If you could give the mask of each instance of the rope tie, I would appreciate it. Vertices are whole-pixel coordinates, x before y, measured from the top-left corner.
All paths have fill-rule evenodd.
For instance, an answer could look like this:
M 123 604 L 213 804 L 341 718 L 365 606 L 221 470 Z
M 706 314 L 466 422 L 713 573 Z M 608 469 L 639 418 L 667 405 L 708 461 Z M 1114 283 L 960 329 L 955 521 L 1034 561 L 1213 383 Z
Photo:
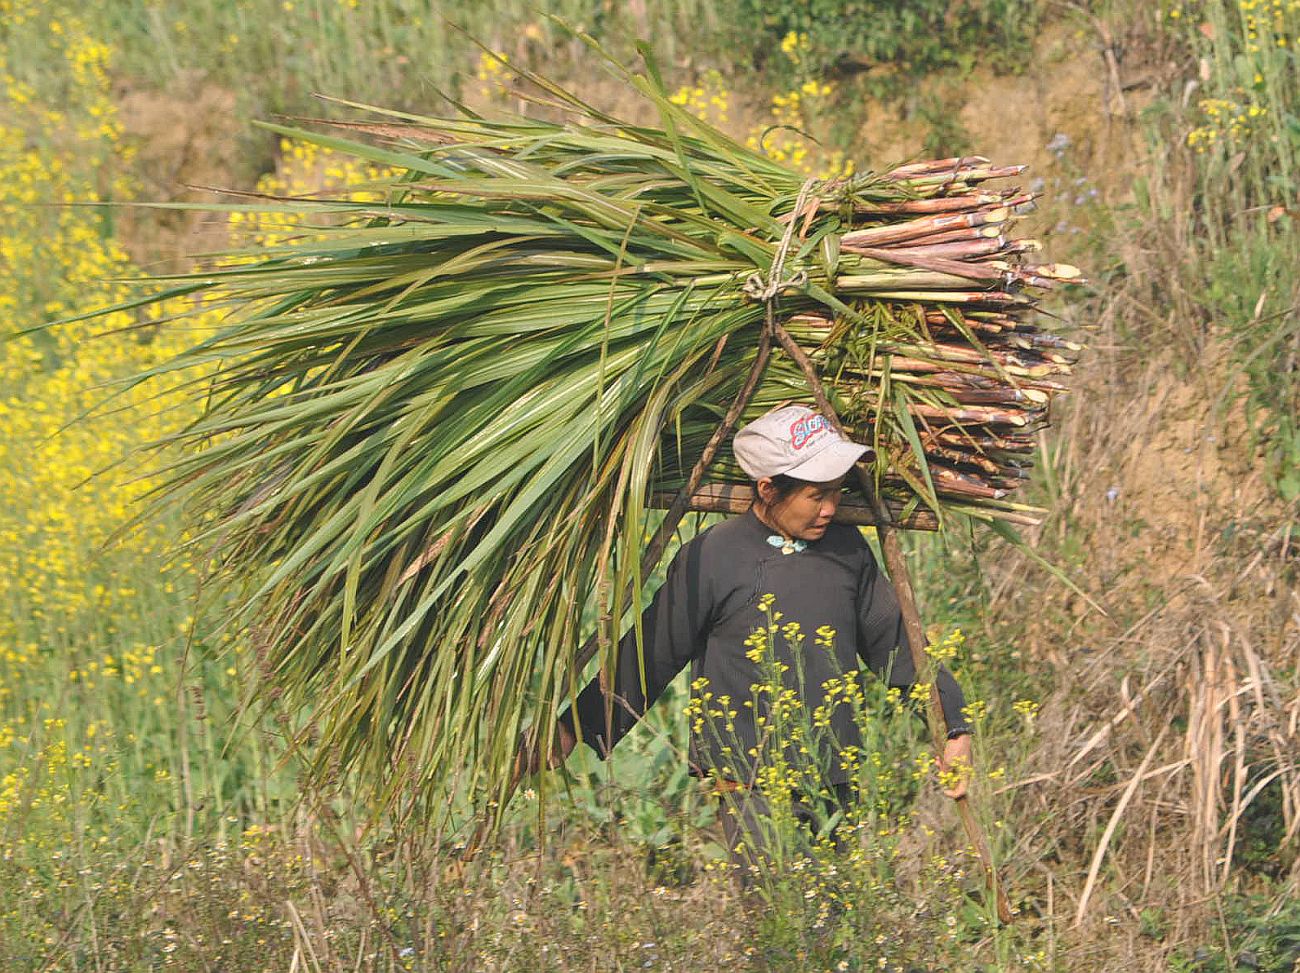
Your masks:
M 766 279 L 758 272 L 751 274 L 741 287 L 746 296 L 766 304 L 767 324 L 770 329 L 774 324 L 773 306 L 776 298 L 785 288 L 802 286 L 808 282 L 807 272 L 803 270 L 783 279 L 784 265 L 794 238 L 795 226 L 803 212 L 808 196 L 818 181 L 810 178 L 802 186 Z

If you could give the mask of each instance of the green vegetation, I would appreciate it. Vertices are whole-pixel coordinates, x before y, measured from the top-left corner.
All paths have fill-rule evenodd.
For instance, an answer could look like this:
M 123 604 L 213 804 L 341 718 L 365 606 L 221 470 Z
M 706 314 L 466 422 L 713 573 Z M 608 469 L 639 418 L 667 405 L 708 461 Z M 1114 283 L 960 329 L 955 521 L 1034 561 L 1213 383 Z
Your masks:
M 747 52 L 756 71 L 775 70 L 778 78 L 787 69 L 776 53 L 783 39 L 792 34 L 807 37 L 810 47 L 803 66 L 816 77 L 864 75 L 866 91 L 896 93 L 926 74 L 948 68 L 968 70 L 977 63 L 1005 70 L 1017 70 L 1023 67 L 1041 11 L 1033 0 L 977 0 L 960 3 L 932 0 L 903 3 L 873 0 L 846 3 L 841 0 L 740 0 L 730 33 L 739 49 Z
M 12 0 L 6 8 L 6 32 L 10 41 L 8 71 L 47 92 L 61 84 L 56 64 L 49 59 L 48 19 L 81 26 L 89 35 L 113 45 L 116 71 L 125 82 L 168 88 L 196 74 L 239 93 L 244 111 L 263 116 L 276 112 L 320 112 L 312 96 L 318 93 L 404 108 L 431 108 L 442 90 L 459 98 L 475 76 L 468 41 L 456 28 L 513 57 L 567 58 L 574 53 L 567 36 L 524 0 L 430 3 L 413 0 L 240 0 L 196 0 L 179 5 L 133 0 L 98 5 Z M 594 0 L 563 0 L 545 5 L 545 12 L 614 40 L 666 24 L 661 55 L 675 61 L 694 52 L 679 39 L 708 36 L 720 19 L 713 5 L 699 0 L 645 0 L 636 15 L 627 7 Z M 619 51 L 629 53 L 632 46 L 624 41 Z
M 189 299 L 198 319 L 225 323 L 152 374 L 202 373 L 213 389 L 182 405 L 155 506 L 190 516 L 187 550 L 214 561 L 210 584 L 241 591 L 221 632 L 256 631 L 263 697 L 310 716 L 296 742 L 313 738 L 317 779 L 351 778 L 384 807 L 425 818 L 460 805 L 442 792 L 452 782 L 461 798 L 507 800 L 518 738 L 530 725 L 550 728 L 572 685 L 572 646 L 616 641 L 640 590 L 643 557 L 656 561 L 700 479 L 691 469 L 733 401 L 738 429 L 806 386 L 788 342 L 801 342 L 826 378 L 837 408 L 878 454 L 874 488 L 904 521 L 918 514 L 1034 523 L 1014 494 L 1051 398 L 1074 346 L 1038 331 L 1032 294 L 1079 276 L 1065 264 L 1022 269 L 1010 215 L 1030 197 L 985 185 L 1020 169 L 939 161 L 815 182 L 734 141 L 673 102 L 650 67 L 622 80 L 660 114 L 660 126 L 631 126 L 536 75 L 518 79 L 570 109 L 565 120 L 401 115 L 383 124 L 347 123 L 369 141 L 280 127 L 279 131 L 349 164 L 363 180 L 333 192 L 252 205 L 294 227 L 190 273 L 153 280 L 132 310 Z M 768 335 L 761 326 L 769 310 L 752 292 L 768 273 L 801 281 L 781 301 L 788 322 Z M 647 497 L 685 491 L 683 503 L 651 541 Z M 749 484 L 725 451 L 709 472 L 713 483 Z M 581 628 L 575 598 L 614 624 Z M 920 441 L 924 422 L 950 426 L 942 443 Z M 249 205 L 209 207 L 246 222 Z M 1002 256 L 1003 268 L 966 259 Z
M 919 963 L 946 970 L 960 965 L 969 943 L 990 936 L 1002 967 L 1020 936 L 998 928 L 992 902 L 963 890 L 963 879 L 982 870 L 978 858 L 967 850 L 910 860 L 905 844 L 907 834 L 918 826 L 912 811 L 918 789 L 933 770 L 934 755 L 919 747 L 920 728 L 911 711 L 927 694 L 914 692 L 911 702 L 874 681 L 864 688 L 856 672 L 843 672 L 819 687 L 807 685 L 801 661 L 805 652 L 833 654 L 837 633 L 826 626 L 806 635 L 796 622 L 785 622 L 770 595 L 758 603 L 766 619 L 749 637 L 747 654 L 762 674 L 746 700 L 717 696 L 703 677 L 693 682 L 686 717 L 696 730 L 725 744 L 736 741 L 732 720 L 742 707 L 753 707 L 763 734 L 756 749 L 757 779 L 770 813 L 750 831 L 738 831 L 741 859 L 725 863 L 747 881 L 758 912 L 756 946 L 774 968 L 801 963 L 821 970 L 881 958 L 885 969 L 902 970 Z M 839 747 L 828 729 L 838 710 L 847 713 L 860 733 L 861 745 Z M 964 641 L 959 630 L 932 646 L 933 659 L 952 661 Z M 722 793 L 723 813 L 745 817 L 743 793 Z M 986 730 L 981 703 L 968 707 L 972 720 Z M 784 673 L 793 665 L 803 692 L 790 688 Z M 805 700 L 824 689 L 826 702 L 811 708 Z M 841 800 L 836 798 L 836 781 L 844 781 Z
M 1233 5 L 1210 3 L 1188 9 L 1186 17 L 1200 22 L 1186 34 L 1191 50 L 1200 57 L 1202 84 L 1197 100 L 1201 123 L 1186 135 L 1196 162 L 1199 198 L 1203 201 L 1191 229 L 1198 255 L 1191 267 L 1198 278 L 1203 319 L 1228 333 L 1250 428 L 1264 456 L 1269 477 L 1285 501 L 1300 498 L 1300 320 L 1300 281 L 1294 271 L 1300 260 L 1300 211 L 1294 190 L 1300 177 L 1300 69 L 1296 49 L 1300 19 L 1293 5 L 1245 2 Z
M 1064 309 L 1092 347 L 1078 375 L 1085 388 L 1042 437 L 1036 487 L 1051 516 L 1030 538 L 1110 612 L 1105 619 L 1036 564 L 979 531 L 909 539 L 924 611 L 937 642 L 956 626 L 967 634 L 954 664 L 970 698 L 987 707 L 977 752 L 985 822 L 1020 916 L 1009 930 L 992 932 L 976 869 L 923 874 L 935 854 L 959 861 L 960 839 L 932 780 L 899 779 L 892 893 L 855 930 L 888 916 L 926 964 L 959 947 L 955 969 L 1140 970 L 1291 969 L 1296 941 L 1294 719 L 1296 638 L 1296 227 L 1297 9 L 1290 3 L 1210 2 L 1153 8 L 1136 0 L 1065 14 L 1069 57 L 1094 58 L 1099 78 L 1117 51 L 1119 84 L 1091 107 L 1100 120 L 1060 113 L 1061 147 L 1043 158 L 1042 237 L 1098 280 L 1095 294 Z M 123 389 L 114 382 L 167 360 L 194 336 L 164 324 L 161 316 L 132 311 L 0 341 L 0 969 L 428 970 L 712 969 L 879 968 L 875 944 L 813 928 L 818 913 L 787 907 L 747 916 L 724 869 L 716 800 L 683 771 L 689 687 L 679 683 L 606 765 L 575 755 L 544 802 L 525 789 L 507 811 L 499 841 L 462 865 L 465 831 L 418 836 L 382 820 L 366 826 L 348 799 L 300 786 L 299 713 L 234 714 L 261 674 L 255 629 L 212 637 L 229 608 L 198 582 L 206 563 L 175 554 L 175 524 L 155 521 L 113 538 L 157 481 L 133 447 L 176 433 L 167 404 L 204 370 Z M 138 272 L 123 247 L 139 217 L 105 206 L 44 206 L 139 196 L 139 177 L 117 104 L 123 89 L 168 91 L 194 68 L 240 92 L 251 113 L 312 111 L 310 90 L 428 108 L 433 80 L 490 107 L 489 64 L 410 6 L 318 3 L 66 5 L 0 0 L 0 311 L 8 334 L 128 296 L 118 279 Z M 851 150 L 851 86 L 783 53 L 784 31 L 822 30 L 793 5 L 768 6 L 775 20 L 747 40 L 770 57 L 751 77 L 722 37 L 735 21 L 710 3 L 648 2 L 566 8 L 616 49 L 647 21 L 680 105 L 727 121 L 741 144 L 787 110 L 820 136 L 839 123 Z M 590 78 L 589 65 L 522 5 L 447 7 L 495 50 Z M 343 159 L 290 144 L 272 153 L 245 130 L 250 166 L 228 180 L 277 193 L 340 188 L 363 176 Z M 963 50 L 1020 50 L 1007 33 L 990 42 L 978 18 L 1012 4 L 954 4 L 964 44 L 907 55 L 915 65 L 954 65 L 920 103 L 959 106 L 962 76 L 990 63 Z M 931 137 L 995 156 L 1010 112 L 988 128 L 967 113 L 959 125 L 935 107 Z M 773 879 L 771 899 L 794 904 L 838 859 L 808 855 L 818 867 Z M 873 723 L 883 761 L 911 760 L 910 723 Z M 274 243 L 301 228 L 268 216 L 235 228 Z M 906 45 L 879 22 L 840 25 L 888 51 Z M 1103 127 L 1126 147 L 1121 166 L 1087 154 Z M 812 144 L 789 144 L 802 169 L 823 164 Z M 931 951 L 935 925 L 954 931 Z M 932 24 L 937 4 L 913 8 Z

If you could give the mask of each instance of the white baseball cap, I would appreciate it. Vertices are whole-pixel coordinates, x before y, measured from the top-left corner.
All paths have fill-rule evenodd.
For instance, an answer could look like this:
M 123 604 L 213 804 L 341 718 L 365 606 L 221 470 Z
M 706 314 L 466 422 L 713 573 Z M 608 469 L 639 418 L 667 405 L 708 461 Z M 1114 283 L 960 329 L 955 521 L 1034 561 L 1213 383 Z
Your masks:
M 805 406 L 794 405 L 775 410 L 750 423 L 734 435 L 733 451 L 743 471 L 754 480 L 783 474 L 808 482 L 827 482 L 845 475 L 862 456 L 870 451 L 869 447 L 842 438 L 827 418 Z

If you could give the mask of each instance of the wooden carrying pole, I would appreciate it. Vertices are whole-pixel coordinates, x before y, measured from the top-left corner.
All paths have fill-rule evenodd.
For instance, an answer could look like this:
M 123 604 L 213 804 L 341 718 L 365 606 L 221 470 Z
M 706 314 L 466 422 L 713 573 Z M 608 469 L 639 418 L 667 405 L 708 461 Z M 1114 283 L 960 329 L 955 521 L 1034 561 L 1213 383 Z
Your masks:
M 742 514 L 750 509 L 755 499 L 755 492 L 751 486 L 727 483 L 705 484 L 690 495 L 686 509 L 691 512 Z M 879 516 L 875 508 L 846 498 L 840 503 L 832 522 L 856 526 L 879 526 Z M 901 510 L 890 509 L 888 513 L 889 522 L 905 529 L 935 531 L 938 527 L 938 520 L 932 511 L 920 509 L 913 511 L 905 519 L 901 518 Z M 656 508 L 668 508 L 677 495 L 660 493 L 651 495 L 649 506 Z
M 866 469 L 861 464 L 854 466 L 860 487 L 876 515 L 876 527 L 888 570 L 898 598 L 916 674 L 918 681 L 930 665 L 924 650 L 926 640 L 908 570 L 894 524 Z M 1011 922 L 1013 917 L 1004 887 L 998 877 L 987 840 L 973 812 L 968 795 L 954 799 L 967 837 L 979 856 L 988 886 L 995 896 L 998 918 L 1004 924 Z M 819 410 L 843 437 L 844 428 L 809 357 L 780 323 L 774 325 L 774 334 L 781 346 L 803 371 Z M 935 680 L 931 678 L 927 718 L 936 755 L 942 752 L 946 739 L 942 709 Z

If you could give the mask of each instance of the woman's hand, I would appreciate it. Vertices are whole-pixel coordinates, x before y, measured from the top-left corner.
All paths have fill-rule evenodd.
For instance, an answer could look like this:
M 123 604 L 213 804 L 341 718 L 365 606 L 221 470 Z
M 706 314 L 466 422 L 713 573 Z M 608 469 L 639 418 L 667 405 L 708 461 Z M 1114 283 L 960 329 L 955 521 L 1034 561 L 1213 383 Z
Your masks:
M 968 785 L 973 773 L 972 758 L 972 736 L 965 733 L 947 741 L 939 762 L 940 780 L 945 795 L 953 799 L 959 799 L 966 796 Z
M 572 751 L 576 743 L 576 737 L 564 721 L 557 721 L 552 738 L 551 751 L 546 760 L 546 769 L 553 769 L 561 765 Z M 531 745 L 525 740 L 520 743 L 515 766 L 515 780 L 535 775 L 540 771 L 542 763 L 540 749 L 535 744 Z

